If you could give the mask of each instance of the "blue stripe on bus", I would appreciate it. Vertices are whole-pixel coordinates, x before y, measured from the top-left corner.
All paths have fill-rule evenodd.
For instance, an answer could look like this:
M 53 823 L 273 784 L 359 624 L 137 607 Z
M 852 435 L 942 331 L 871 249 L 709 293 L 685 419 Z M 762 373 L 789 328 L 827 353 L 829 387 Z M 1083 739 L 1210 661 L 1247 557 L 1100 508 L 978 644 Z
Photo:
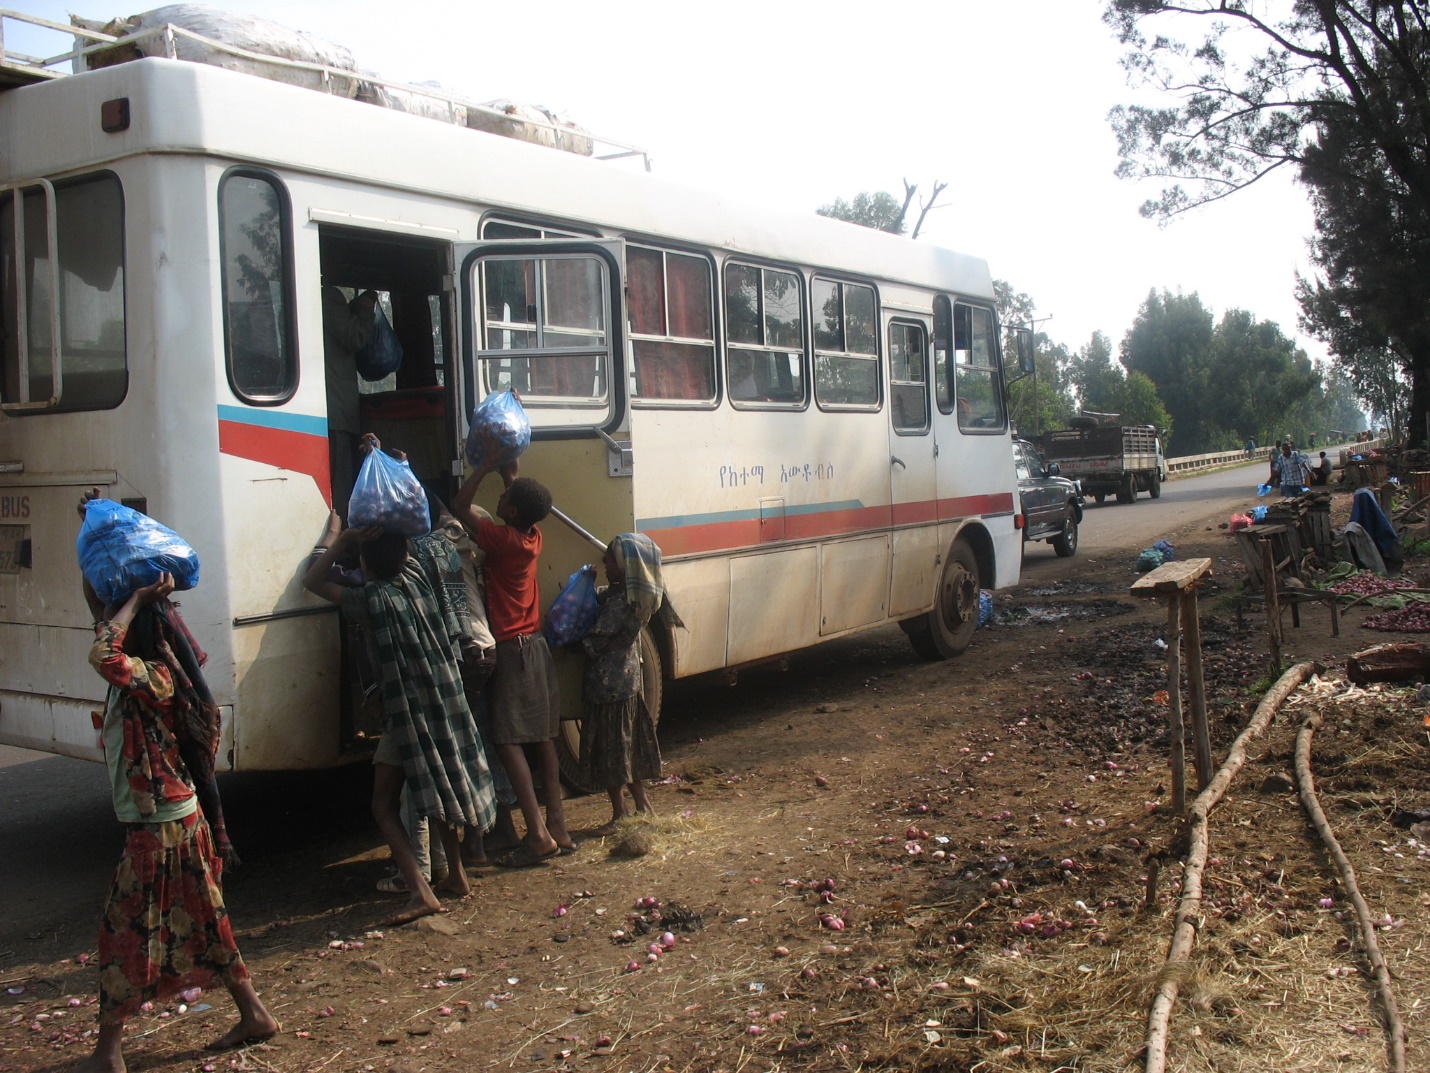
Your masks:
M 756 509 L 637 519 L 637 528 L 642 531 L 753 520 L 761 518 L 760 509 Z M 785 505 L 784 512 L 786 516 L 799 516 L 820 514 L 840 510 L 862 509 L 865 504 L 857 500 L 826 502 L 828 503 Z
M 217 406 L 219 420 L 259 426 L 327 438 L 328 434 L 328 424 L 326 418 L 322 417 L 267 409 L 260 409 L 222 405 Z

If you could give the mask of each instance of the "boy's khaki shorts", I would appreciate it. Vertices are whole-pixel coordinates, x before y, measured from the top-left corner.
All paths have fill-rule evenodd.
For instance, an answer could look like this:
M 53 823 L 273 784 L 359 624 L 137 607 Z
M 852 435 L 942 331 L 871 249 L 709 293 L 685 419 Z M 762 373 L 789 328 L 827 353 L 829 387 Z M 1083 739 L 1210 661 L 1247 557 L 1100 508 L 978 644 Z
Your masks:
M 553 740 L 560 731 L 559 696 L 554 662 L 543 635 L 540 631 L 496 644 L 496 668 L 491 678 L 492 700 L 492 737 L 496 744 L 530 744 Z

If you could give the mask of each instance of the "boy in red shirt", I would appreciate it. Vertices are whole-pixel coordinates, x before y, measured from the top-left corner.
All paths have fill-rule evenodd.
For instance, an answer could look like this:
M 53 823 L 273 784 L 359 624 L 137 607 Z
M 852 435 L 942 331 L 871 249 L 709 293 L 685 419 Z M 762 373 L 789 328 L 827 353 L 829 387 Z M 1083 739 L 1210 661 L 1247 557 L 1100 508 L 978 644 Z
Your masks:
M 480 483 L 492 471 L 485 467 L 474 471 L 452 501 L 452 514 L 464 524 L 485 554 L 486 594 L 489 624 L 496 643 L 496 668 L 492 676 L 492 736 L 505 765 L 525 821 L 526 835 L 521 845 L 501 863 L 510 868 L 534 865 L 561 852 L 574 852 L 575 844 L 566 828 L 555 739 L 561 728 L 554 663 L 542 632 L 537 570 L 543 535 L 536 526 L 551 511 L 550 491 L 532 478 L 519 478 L 515 461 L 499 471 L 506 487 L 497 505 L 497 515 L 507 524 L 499 525 L 472 503 Z M 541 775 L 546 811 L 543 819 L 532 776 L 532 761 Z

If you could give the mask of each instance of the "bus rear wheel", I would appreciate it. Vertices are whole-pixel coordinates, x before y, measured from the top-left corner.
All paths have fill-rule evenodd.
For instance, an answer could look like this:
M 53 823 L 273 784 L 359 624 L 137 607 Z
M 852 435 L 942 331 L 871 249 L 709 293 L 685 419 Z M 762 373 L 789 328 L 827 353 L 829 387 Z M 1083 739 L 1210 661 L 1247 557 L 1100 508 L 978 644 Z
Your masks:
M 955 658 L 963 653 L 971 642 L 978 620 L 981 583 L 978 561 L 971 545 L 961 537 L 954 541 L 943 569 L 935 607 L 925 615 L 901 623 L 915 651 L 925 659 L 938 660 Z
M 640 638 L 641 680 L 641 699 L 655 727 L 659 726 L 663 696 L 663 677 L 660 651 L 648 626 L 642 632 Z M 580 741 L 582 721 L 578 719 L 563 719 L 556 743 L 562 781 L 571 789 L 579 793 L 603 792 L 606 788 L 587 784 L 580 768 Z
M 1124 478 L 1116 494 L 1117 502 L 1126 504 L 1135 502 L 1137 491 L 1134 475 L 1128 474 Z

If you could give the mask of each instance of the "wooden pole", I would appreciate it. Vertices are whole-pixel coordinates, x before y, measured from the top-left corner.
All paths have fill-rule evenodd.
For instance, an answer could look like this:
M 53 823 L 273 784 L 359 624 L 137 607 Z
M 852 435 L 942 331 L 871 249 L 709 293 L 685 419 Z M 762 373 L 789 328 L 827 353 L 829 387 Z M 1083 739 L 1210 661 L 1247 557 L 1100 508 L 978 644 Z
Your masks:
M 1263 590 L 1266 610 L 1269 648 L 1273 670 L 1279 672 L 1281 668 L 1281 626 L 1278 585 L 1274 553 L 1269 540 L 1263 538 L 1261 545 L 1264 579 Z
M 1213 774 L 1213 766 L 1207 713 L 1197 595 L 1194 587 L 1181 594 L 1180 599 L 1183 634 L 1187 653 L 1187 674 L 1199 791 L 1206 788 Z
M 1175 594 L 1168 599 L 1167 686 L 1169 709 L 1169 725 L 1174 811 L 1179 814 L 1186 810 L 1185 738 L 1181 691 L 1181 620 L 1179 595 Z

